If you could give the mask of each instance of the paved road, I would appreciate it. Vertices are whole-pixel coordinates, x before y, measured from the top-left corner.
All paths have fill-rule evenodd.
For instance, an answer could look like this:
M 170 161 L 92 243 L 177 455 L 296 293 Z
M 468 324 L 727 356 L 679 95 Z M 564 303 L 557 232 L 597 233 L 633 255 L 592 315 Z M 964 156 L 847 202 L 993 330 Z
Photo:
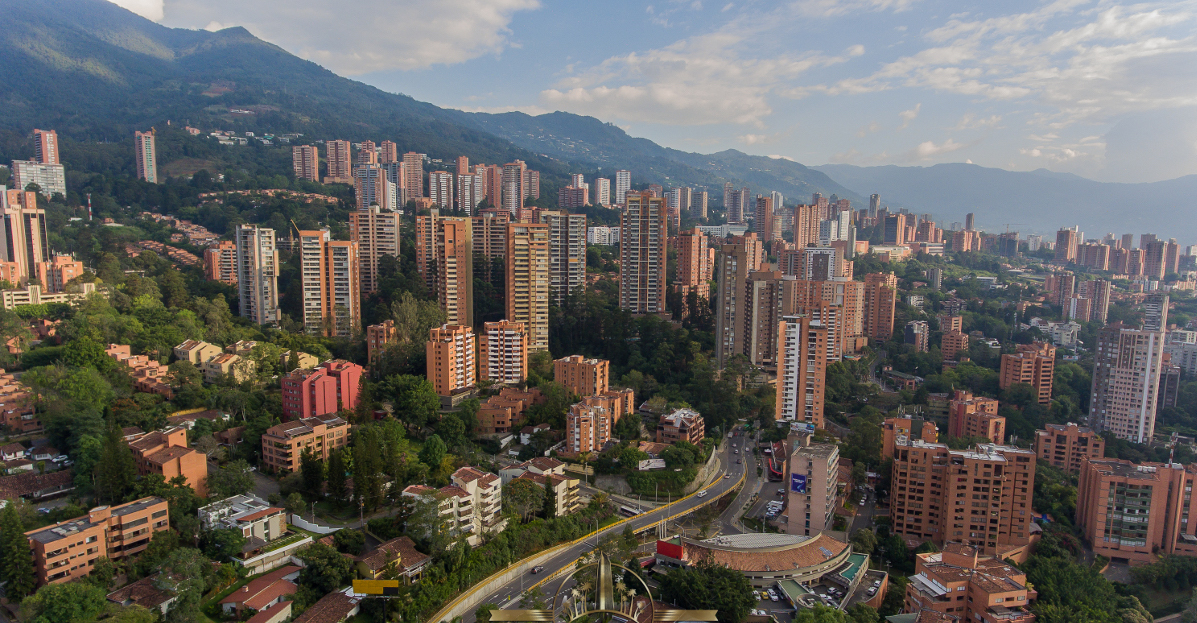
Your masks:
M 732 454 L 732 466 L 738 468 L 748 468 L 744 486 L 732 502 L 720 517 L 720 528 L 723 534 L 731 534 L 742 533 L 747 531 L 739 519 L 743 515 L 742 510 L 750 501 L 763 480 L 763 476 L 758 477 L 756 468 L 760 458 L 753 455 L 751 451 L 759 438 L 759 432 L 755 432 L 749 437 L 745 437 L 741 431 L 737 430 L 736 436 L 729 440 L 731 445 L 737 446 L 740 451 L 739 455 Z M 745 462 L 739 465 L 734 459 L 741 459 Z M 746 448 L 750 449 L 748 453 L 744 453 Z
M 708 493 L 704 498 L 693 497 L 669 506 L 648 511 L 636 517 L 627 523 L 610 527 L 582 542 L 565 549 L 542 565 L 546 568 L 541 574 L 549 574 L 570 566 L 585 553 L 593 549 L 597 541 L 607 536 L 620 534 L 626 525 L 631 525 L 635 531 L 658 523 L 662 517 L 670 516 L 696 508 L 705 502 L 716 498 L 734 487 L 740 479 L 748 465 L 734 463 L 736 455 L 731 453 L 730 444 L 724 443 L 720 455 L 720 467 L 724 477 L 720 477 L 707 489 Z M 475 623 L 474 610 L 483 603 L 496 603 L 505 609 L 518 606 L 518 597 L 521 592 L 545 576 L 524 574 L 505 583 L 492 582 L 490 586 L 484 586 L 467 598 L 471 605 L 462 617 L 463 623 Z M 555 592 L 560 583 L 560 578 L 552 578 L 543 588 L 546 595 Z M 751 465 L 751 473 L 755 474 L 755 465 Z

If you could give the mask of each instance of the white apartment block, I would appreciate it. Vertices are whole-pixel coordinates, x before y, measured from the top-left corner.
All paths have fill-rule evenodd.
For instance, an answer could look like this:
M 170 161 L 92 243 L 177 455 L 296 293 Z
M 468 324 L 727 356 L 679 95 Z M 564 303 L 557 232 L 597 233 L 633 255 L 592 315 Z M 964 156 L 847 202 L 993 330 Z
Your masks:
M 278 255 L 274 229 L 242 224 L 235 231 L 236 253 L 236 267 L 240 305 L 240 315 L 259 325 L 277 325 L 279 320 L 277 276 L 278 272 Z
M 631 172 L 626 170 L 617 170 L 615 178 L 615 203 L 619 205 L 626 205 L 626 194 L 631 190 Z
M 25 190 L 29 183 L 36 183 L 41 190 L 41 194 L 50 197 L 56 193 L 66 196 L 65 170 L 62 164 L 45 164 L 34 161 L 13 160 L 12 165 L 13 187 L 18 190 Z
M 592 244 L 610 246 L 620 243 L 620 227 L 600 226 L 591 226 L 587 228 L 587 243 Z

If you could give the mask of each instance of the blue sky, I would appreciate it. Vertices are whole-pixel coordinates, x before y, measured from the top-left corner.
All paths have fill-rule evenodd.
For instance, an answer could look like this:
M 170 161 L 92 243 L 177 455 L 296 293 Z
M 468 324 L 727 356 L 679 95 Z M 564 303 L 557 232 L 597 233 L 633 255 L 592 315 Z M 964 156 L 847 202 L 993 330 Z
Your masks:
M 531 114 L 560 110 L 595 116 L 662 144 L 689 151 L 710 152 L 730 148 L 811 163 L 924 165 L 960 161 L 1017 170 L 1047 168 L 1105 181 L 1155 181 L 1197 172 L 1197 1 L 1132 3 L 1109 0 L 1010 0 L 982 2 L 919 0 L 673 1 L 592 3 L 540 0 L 354 0 L 337 3 L 308 0 L 121 0 L 117 3 L 170 26 L 214 29 L 236 25 L 343 75 L 445 107 L 484 111 L 522 110 Z

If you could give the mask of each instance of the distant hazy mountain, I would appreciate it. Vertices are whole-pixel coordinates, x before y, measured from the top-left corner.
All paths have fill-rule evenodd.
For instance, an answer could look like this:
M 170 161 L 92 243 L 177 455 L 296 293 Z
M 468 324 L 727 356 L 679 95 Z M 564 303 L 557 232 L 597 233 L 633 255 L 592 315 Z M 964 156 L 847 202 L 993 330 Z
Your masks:
M 905 207 L 916 213 L 929 212 L 942 222 L 963 221 L 965 213 L 976 212 L 977 226 L 992 231 L 1004 231 L 1009 223 L 1011 231 L 1051 233 L 1064 226 L 1079 225 L 1087 237 L 1098 238 L 1107 233 L 1153 233 L 1168 238 L 1174 237 L 1182 244 L 1197 244 L 1197 175 L 1159 182 L 1134 184 L 1097 182 L 1070 174 L 1047 171 L 1015 172 L 966 164 L 942 164 L 929 167 L 906 167 L 892 166 L 864 167 L 834 164 L 811 167 L 827 174 L 860 195 L 879 193 L 883 203 L 893 207 Z
M 460 113 L 463 118 L 526 149 L 564 160 L 589 163 L 602 168 L 604 173 L 624 168 L 632 171 L 634 183 L 647 180 L 665 185 L 705 187 L 721 201 L 722 185 L 728 180 L 738 187 L 747 186 L 753 195 L 776 190 L 786 196 L 787 203 L 806 202 L 814 192 L 847 198 L 859 203 L 862 196 L 842 186 L 824 174 L 792 161 L 745 154 L 734 149 L 707 155 L 692 153 L 663 147 L 647 139 L 632 137 L 615 125 L 590 117 L 561 112 L 532 116 L 514 111 L 505 114 Z
M 521 157 L 537 168 L 552 167 L 552 163 L 480 129 L 456 119 L 456 114 L 402 95 L 392 94 L 342 77 L 257 38 L 241 27 L 214 32 L 164 27 L 104 0 L 0 0 L 5 26 L 0 32 L 0 83 L 3 87 L 0 129 L 25 135 L 35 127 L 52 128 L 75 140 L 132 140 L 132 131 L 171 121 L 208 130 L 216 128 L 280 133 L 299 132 L 310 138 L 395 140 L 401 151 L 417 150 L 435 157 L 449 158 L 464 154 L 485 162 L 507 162 Z

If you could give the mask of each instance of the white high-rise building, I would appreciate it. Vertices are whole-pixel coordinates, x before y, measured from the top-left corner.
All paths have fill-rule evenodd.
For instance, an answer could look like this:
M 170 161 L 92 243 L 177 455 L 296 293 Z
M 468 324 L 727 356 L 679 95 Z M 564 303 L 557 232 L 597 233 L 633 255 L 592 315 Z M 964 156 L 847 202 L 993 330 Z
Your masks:
M 236 266 L 239 294 L 240 315 L 259 325 L 277 325 L 279 318 L 277 278 L 278 272 L 278 256 L 274 229 L 242 224 L 236 230 Z
M 631 172 L 626 170 L 617 170 L 615 178 L 615 203 L 619 205 L 626 205 L 626 195 L 631 189 Z
M 595 179 L 594 193 L 592 198 L 595 203 L 608 208 L 611 204 L 611 184 L 610 179 L 600 177 Z
M 352 241 L 332 241 L 328 229 L 299 232 L 301 260 L 303 318 L 305 330 L 309 333 L 347 338 L 360 328 L 361 312 L 360 308 L 361 292 L 359 277 L 360 262 L 357 243 Z
M 1111 431 L 1116 437 L 1138 443 L 1148 443 L 1153 439 L 1165 337 L 1163 329 L 1129 329 L 1118 322 L 1099 330 L 1094 357 L 1090 411 L 1090 425 L 1097 431 Z M 1162 316 L 1155 320 L 1162 327 L 1166 327 L 1167 297 L 1163 296 Z
M 581 292 L 585 286 L 586 266 L 586 241 L 587 235 L 586 216 L 581 214 L 569 214 L 563 211 L 545 211 L 540 213 L 540 222 L 549 226 L 549 265 L 550 293 L 553 304 L 560 306 L 570 294 Z
M 358 211 L 366 211 L 372 206 L 376 206 L 385 211 L 394 211 L 398 206 L 398 199 L 395 184 L 388 180 L 385 170 L 376 165 L 360 166 L 353 171 L 356 206 Z
M 823 428 L 824 422 L 823 410 L 824 404 L 828 331 L 821 320 L 815 320 L 809 315 L 783 317 L 779 333 L 775 419 L 807 425 L 813 429 Z
M 784 197 L 781 192 L 776 191 L 772 191 L 770 195 L 772 199 L 774 212 L 775 214 L 779 214 L 783 212 L 784 201 Z
M 35 183 L 40 189 L 41 194 L 47 197 L 51 197 L 56 193 L 66 196 L 65 172 L 62 164 L 45 164 L 34 161 L 12 161 L 13 187 L 18 190 L 25 190 L 30 183 Z
M 429 196 L 433 205 L 447 210 L 453 208 L 453 188 L 454 182 L 452 173 L 445 171 L 435 171 L 429 173 Z
M 465 216 L 472 216 L 478 205 L 485 198 L 484 175 L 480 173 L 458 174 L 457 179 L 457 186 L 456 193 L 457 209 Z

